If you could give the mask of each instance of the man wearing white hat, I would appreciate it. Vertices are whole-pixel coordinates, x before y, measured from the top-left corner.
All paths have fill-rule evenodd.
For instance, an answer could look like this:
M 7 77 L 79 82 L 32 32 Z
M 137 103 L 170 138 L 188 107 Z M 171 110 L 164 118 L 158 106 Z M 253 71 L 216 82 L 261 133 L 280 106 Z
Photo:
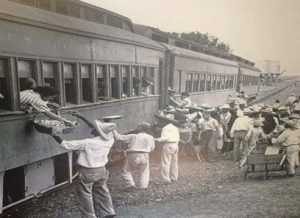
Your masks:
M 108 161 L 108 154 L 114 142 L 116 124 L 111 122 L 107 123 L 100 122 L 99 120 L 95 120 L 95 123 L 90 121 L 79 113 L 73 113 L 74 116 L 77 116 L 83 120 L 92 130 L 93 137 L 87 139 L 66 141 L 57 136 L 52 136 L 59 144 L 63 148 L 67 150 L 77 150 L 78 152 L 79 180 L 77 189 L 78 199 L 78 204 L 82 217 L 87 218 L 105 217 L 107 218 L 115 216 L 111 196 L 106 184 L 109 174 L 105 166 Z
M 252 127 L 251 119 L 246 115 L 249 115 L 251 112 L 251 110 L 247 108 L 246 108 L 243 113 L 243 115 L 239 117 L 235 120 L 231 129 L 230 132 L 231 137 L 233 137 L 234 141 L 233 156 L 233 160 L 237 162 L 240 157 L 240 148 L 242 142 L 244 154 L 248 149 L 248 144 L 246 138 L 246 137 L 248 133 Z
M 178 145 L 180 138 L 179 128 L 174 125 L 179 123 L 175 120 L 167 117 L 161 117 L 160 121 L 163 127 L 161 131 L 161 137 L 156 139 L 157 142 L 162 143 L 161 164 L 161 176 L 162 182 L 167 183 L 169 183 L 177 181 L 178 177 Z
M 272 143 L 276 144 L 280 144 L 284 146 L 287 157 L 287 163 L 288 161 L 287 168 L 287 172 L 288 176 L 293 177 L 295 174 L 295 164 L 296 166 L 299 151 L 300 141 L 299 131 L 297 127 L 297 123 L 292 120 L 284 120 L 286 130 L 285 130 L 279 135 L 277 139 L 272 139 Z
M 222 131 L 220 130 L 221 126 L 219 125 L 217 120 L 213 119 L 210 115 L 212 109 L 208 109 L 203 112 L 203 118 L 198 121 L 197 125 L 199 130 L 198 137 L 198 141 L 200 141 L 201 150 L 201 154 L 204 159 L 209 162 L 210 161 L 209 152 L 210 150 L 214 155 L 217 147 L 211 147 L 217 145 L 217 138 L 221 138 L 220 134 Z
M 126 188 L 132 188 L 145 189 L 148 187 L 150 174 L 149 163 L 149 153 L 154 150 L 155 144 L 153 136 L 149 135 L 148 133 L 151 127 L 150 123 L 143 122 L 138 124 L 136 128 L 137 134 L 119 135 L 118 133 L 116 136 L 117 140 L 123 141 L 128 144 L 128 148 L 126 151 L 126 161 L 122 172 L 122 176 L 124 179 L 126 184 Z M 136 184 L 133 179 L 132 174 L 133 171 L 136 171 L 138 175 L 138 180 Z

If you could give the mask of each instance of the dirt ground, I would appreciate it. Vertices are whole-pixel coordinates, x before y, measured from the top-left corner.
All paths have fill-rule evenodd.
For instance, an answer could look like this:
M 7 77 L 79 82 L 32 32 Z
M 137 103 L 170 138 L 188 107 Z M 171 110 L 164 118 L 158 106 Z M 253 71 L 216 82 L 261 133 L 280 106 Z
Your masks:
M 118 217 L 300 217 L 300 209 L 299 205 L 300 197 L 300 176 L 290 178 L 285 178 L 285 172 L 275 172 L 270 174 L 270 178 L 264 179 L 264 173 L 257 173 L 250 175 L 248 179 L 244 181 L 239 168 L 237 167 L 235 163 L 229 160 L 229 156 L 220 156 L 218 161 L 214 163 L 198 162 L 194 159 L 183 157 L 180 158 L 180 174 L 178 182 L 168 185 L 160 184 L 158 179 L 159 171 L 159 163 L 157 154 L 153 154 L 151 166 L 151 183 L 148 190 L 129 192 L 123 189 L 123 182 L 120 175 L 121 165 L 114 166 L 111 170 L 110 178 L 108 184 L 111 191 L 114 204 Z M 47 217 L 51 218 L 80 217 L 79 212 L 76 206 L 75 195 L 76 181 L 75 184 L 60 189 L 54 192 L 24 204 L 14 209 L 5 211 L 3 217 L 24 218 Z M 299 176 L 300 172 L 296 172 Z
M 257 173 L 251 174 L 247 180 L 244 180 L 240 170 L 235 163 L 230 160 L 229 155 L 225 156 L 220 155 L 217 161 L 213 163 L 199 162 L 192 158 L 188 158 L 181 155 L 179 161 L 179 178 L 178 182 L 168 185 L 160 184 L 158 180 L 159 172 L 159 151 L 156 151 L 151 158 L 151 178 L 149 190 L 127 192 L 129 191 L 124 190 L 122 179 L 120 175 L 122 163 L 114 166 L 110 169 L 111 174 L 108 182 L 108 186 L 111 192 L 115 209 L 118 217 L 199 217 L 208 218 L 221 217 L 246 218 L 255 217 L 284 217 L 289 218 L 300 217 L 300 170 L 297 170 L 295 178 L 286 178 L 284 171 L 270 173 L 270 177 L 266 179 L 263 173 Z M 75 195 L 76 182 L 70 186 L 65 186 L 51 193 L 25 203 L 13 209 L 7 210 L 0 217 L 27 218 L 47 218 L 72 218 L 81 217 L 76 206 Z M 280 99 L 283 103 L 289 94 L 294 91 L 298 96 L 300 93 L 299 87 L 293 86 L 266 101 L 268 104 L 273 103 L 275 99 Z

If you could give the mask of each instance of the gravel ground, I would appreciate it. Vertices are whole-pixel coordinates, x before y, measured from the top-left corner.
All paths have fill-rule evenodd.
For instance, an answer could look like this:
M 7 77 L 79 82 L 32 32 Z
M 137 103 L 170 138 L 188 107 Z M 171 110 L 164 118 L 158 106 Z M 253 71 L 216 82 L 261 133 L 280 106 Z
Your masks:
M 287 179 L 284 172 L 272 173 L 270 179 L 264 180 L 264 174 L 260 173 L 253 174 L 245 181 L 244 181 L 240 170 L 235 163 L 229 160 L 229 156 L 219 156 L 218 161 L 213 163 L 199 162 L 192 158 L 185 157 L 181 155 L 179 161 L 179 178 L 178 182 L 168 185 L 163 185 L 158 182 L 159 170 L 159 151 L 155 151 L 151 157 L 151 176 L 150 187 L 146 190 L 129 192 L 124 190 L 123 183 L 120 174 L 122 163 L 117 164 L 110 168 L 110 177 L 108 182 L 108 186 L 111 191 L 114 204 L 117 213 L 119 217 L 300 217 L 300 209 L 299 205 L 300 199 L 300 176 Z M 1 217 L 25 218 L 46 217 L 56 218 L 79 217 L 79 212 L 76 206 L 75 197 L 76 182 L 73 184 L 62 188 L 39 198 L 27 202 L 13 209 L 6 210 Z M 275 99 L 279 99 L 284 103 L 289 93 L 294 92 L 300 96 L 299 86 L 292 86 L 275 96 L 265 101 L 269 104 L 273 103 Z

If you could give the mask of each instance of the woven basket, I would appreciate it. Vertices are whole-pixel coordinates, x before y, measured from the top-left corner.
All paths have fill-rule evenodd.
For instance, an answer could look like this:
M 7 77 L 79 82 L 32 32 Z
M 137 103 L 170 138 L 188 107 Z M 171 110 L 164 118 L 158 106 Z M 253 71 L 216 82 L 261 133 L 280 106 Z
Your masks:
M 48 117 L 42 113 L 37 113 L 33 118 L 33 124 L 35 128 L 38 132 L 47 134 L 56 135 L 60 135 L 72 133 L 78 126 L 78 124 L 74 126 L 67 126 L 64 124 L 62 125 L 65 125 L 61 127 L 61 129 L 60 133 L 56 132 L 54 127 L 44 126 L 46 125 L 41 124 L 40 120 L 47 120 L 51 121 L 54 120 Z

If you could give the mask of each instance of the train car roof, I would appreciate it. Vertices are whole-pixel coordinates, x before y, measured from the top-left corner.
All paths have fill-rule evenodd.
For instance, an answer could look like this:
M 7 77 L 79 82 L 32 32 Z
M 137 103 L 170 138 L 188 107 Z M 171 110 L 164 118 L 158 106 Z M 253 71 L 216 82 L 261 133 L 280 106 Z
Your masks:
M 52 29 L 64 32 L 92 37 L 105 39 L 113 41 L 118 41 L 130 44 L 135 44 L 146 47 L 164 51 L 164 47 L 159 43 L 152 40 L 146 37 L 118 28 L 92 22 L 68 16 L 63 15 L 32 7 L 20 4 L 5 0 L 1 0 L 0 15 L 0 19 L 3 19 L 15 22 L 38 26 L 43 28 Z
M 168 44 L 162 43 L 166 48 L 172 51 L 175 55 L 184 57 L 197 59 L 205 61 L 213 62 L 226 65 L 231 65 L 237 67 L 239 66 L 237 62 L 225 59 L 220 58 L 206 54 L 201 53 L 178 47 Z
M 252 66 L 245 64 L 241 62 L 238 62 L 238 63 L 240 67 L 248 69 L 259 72 L 260 74 L 261 70 L 260 69 L 254 66 Z

